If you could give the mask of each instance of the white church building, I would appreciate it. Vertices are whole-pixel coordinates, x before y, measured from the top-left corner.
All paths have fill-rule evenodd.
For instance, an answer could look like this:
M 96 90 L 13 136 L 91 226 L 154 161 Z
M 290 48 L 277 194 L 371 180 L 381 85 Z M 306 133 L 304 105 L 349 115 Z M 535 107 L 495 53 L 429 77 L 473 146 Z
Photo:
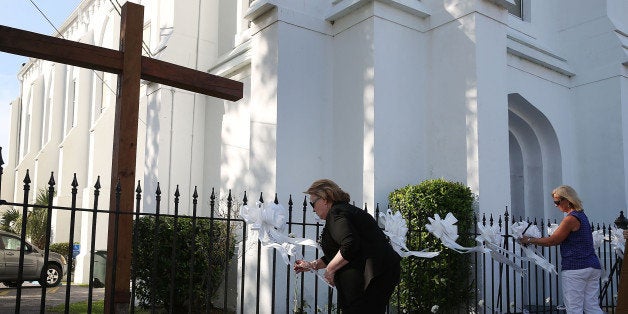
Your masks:
M 134 0 L 145 7 L 144 55 L 244 82 L 244 98 L 235 103 L 145 81 L 141 88 L 137 175 L 144 193 L 144 208 L 149 208 L 158 182 L 162 192 L 162 202 L 171 202 L 176 186 L 187 203 L 195 187 L 206 201 L 213 187 L 223 196 L 230 189 L 235 196 L 275 195 L 287 201 L 289 194 L 298 199 L 313 180 L 330 177 L 351 194 L 354 203 L 385 208 L 390 191 L 436 177 L 464 183 L 477 195 L 478 212 L 502 214 L 508 209 L 515 217 L 562 219 L 549 194 L 556 185 L 569 184 L 579 192 L 591 222 L 612 223 L 628 203 L 628 57 L 628 0 L 237 0 Z M 92 204 L 94 182 L 101 175 L 102 194 L 109 194 L 116 77 L 112 74 L 32 59 L 18 73 L 22 89 L 11 104 L 10 147 L 4 150 L 3 199 L 21 201 L 24 175 L 28 169 L 34 189 L 45 188 L 52 172 L 57 184 L 56 205 L 68 205 L 74 173 L 80 185 L 79 205 L 89 208 Z M 61 28 L 61 37 L 118 50 L 120 14 L 115 1 L 83 0 Z M 55 234 L 67 234 L 66 216 L 55 216 Z M 90 236 L 79 224 L 89 225 L 87 214 L 76 227 L 84 244 Z M 97 239 L 98 250 L 106 248 L 106 234 Z M 100 206 L 107 207 L 108 200 L 102 197 Z M 181 206 L 183 214 L 191 206 Z

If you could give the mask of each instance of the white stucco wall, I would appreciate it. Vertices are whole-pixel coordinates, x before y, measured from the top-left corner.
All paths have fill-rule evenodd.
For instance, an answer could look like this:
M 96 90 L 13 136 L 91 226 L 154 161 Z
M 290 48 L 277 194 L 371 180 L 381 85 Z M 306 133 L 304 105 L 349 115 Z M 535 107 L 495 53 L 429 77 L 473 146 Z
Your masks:
M 373 42 L 375 55 L 372 84 L 374 101 L 372 107 L 365 116 L 364 183 L 364 202 L 374 206 L 378 201 L 383 212 L 387 207 L 387 199 L 392 187 L 400 187 L 416 183 L 418 178 L 426 176 L 425 168 L 428 152 L 426 129 L 428 117 L 426 113 L 429 90 L 430 72 L 428 57 L 428 36 L 424 33 L 408 26 L 399 24 L 393 19 L 399 15 L 393 15 L 383 8 L 377 11 L 379 15 L 374 18 L 375 27 Z

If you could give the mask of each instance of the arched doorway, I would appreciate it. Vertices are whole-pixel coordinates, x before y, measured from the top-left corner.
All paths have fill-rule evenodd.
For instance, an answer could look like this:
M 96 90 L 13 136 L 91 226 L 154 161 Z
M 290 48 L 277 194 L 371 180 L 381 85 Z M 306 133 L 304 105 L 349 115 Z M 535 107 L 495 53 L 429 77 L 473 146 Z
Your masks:
M 562 161 L 559 143 L 554 129 L 545 115 L 518 93 L 508 94 L 509 153 L 510 165 L 511 211 L 514 219 L 530 217 L 539 218 L 556 218 L 556 212 L 551 210 L 552 206 L 549 194 L 553 188 L 562 183 Z

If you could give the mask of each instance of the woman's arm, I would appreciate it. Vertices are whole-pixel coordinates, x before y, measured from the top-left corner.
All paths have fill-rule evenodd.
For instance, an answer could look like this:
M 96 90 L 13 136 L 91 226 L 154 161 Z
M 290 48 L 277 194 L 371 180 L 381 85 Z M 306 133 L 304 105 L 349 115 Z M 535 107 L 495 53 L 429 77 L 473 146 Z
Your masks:
M 349 263 L 349 261 L 345 259 L 340 251 L 337 252 L 337 253 L 327 266 L 326 271 L 324 276 L 326 280 L 330 285 L 334 286 L 334 276 L 336 271 L 340 269 L 344 266 Z
M 323 260 L 319 258 L 310 262 L 308 262 L 304 260 L 298 260 L 295 262 L 294 269 L 296 273 L 299 273 L 312 270 L 317 271 L 315 270 L 321 269 L 326 267 L 326 265 Z
M 532 244 L 542 246 L 553 246 L 557 245 L 561 243 L 566 239 L 570 232 L 577 231 L 580 227 L 580 221 L 575 217 L 571 215 L 567 215 L 561 222 L 558 228 L 552 235 L 548 237 L 536 238 L 524 236 L 520 239 L 520 243 L 525 245 Z

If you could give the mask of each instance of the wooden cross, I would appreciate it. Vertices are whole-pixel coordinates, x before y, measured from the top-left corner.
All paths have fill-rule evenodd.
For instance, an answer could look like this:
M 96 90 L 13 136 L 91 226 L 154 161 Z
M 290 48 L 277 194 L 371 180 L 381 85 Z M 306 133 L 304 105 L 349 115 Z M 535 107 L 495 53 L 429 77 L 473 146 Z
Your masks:
M 0 51 L 118 74 L 118 93 L 116 101 L 111 180 L 110 209 L 115 211 L 116 201 L 116 187 L 119 181 L 122 189 L 119 201 L 120 212 L 133 212 L 134 200 L 140 79 L 146 80 L 232 101 L 240 100 L 243 95 L 243 83 L 146 57 L 141 55 L 143 24 L 143 7 L 127 1 L 122 7 L 120 35 L 120 50 L 113 50 L 12 28 L 0 25 Z M 114 231 L 116 215 L 110 214 L 107 251 L 107 269 L 105 299 L 105 313 L 127 312 L 130 299 L 129 287 L 130 277 L 132 234 L 132 215 L 120 215 L 117 236 Z M 117 256 L 115 272 L 115 291 L 112 290 L 114 257 Z M 118 238 L 116 251 L 116 237 Z M 111 309 L 112 300 L 114 304 Z

